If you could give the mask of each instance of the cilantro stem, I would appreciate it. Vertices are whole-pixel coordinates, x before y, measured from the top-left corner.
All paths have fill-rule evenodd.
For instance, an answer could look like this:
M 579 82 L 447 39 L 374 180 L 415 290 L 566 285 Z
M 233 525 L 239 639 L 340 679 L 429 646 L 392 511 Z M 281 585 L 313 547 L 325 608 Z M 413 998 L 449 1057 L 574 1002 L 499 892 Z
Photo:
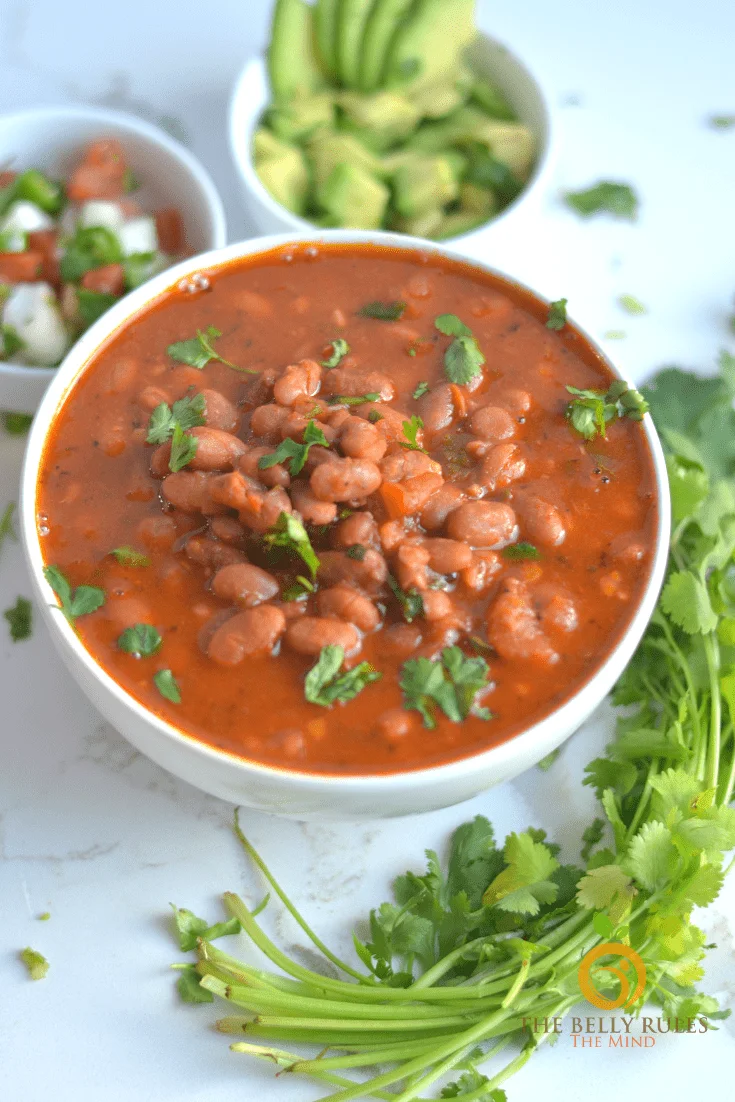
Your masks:
M 710 736 L 707 743 L 707 767 L 705 785 L 706 789 L 717 788 L 719 776 L 721 728 L 721 699 L 718 673 L 720 665 L 719 646 L 717 639 L 713 632 L 703 637 L 703 645 L 708 668 L 710 691 Z
M 244 1053 L 274 1062 L 278 1066 L 287 1071 L 291 1070 L 293 1065 L 300 1061 L 298 1055 L 265 1046 L 257 1046 L 249 1043 L 237 1042 L 230 1046 L 231 1051 Z M 345 1086 L 352 1085 L 352 1081 L 345 1077 L 339 1076 L 332 1073 L 315 1070 L 309 1073 L 312 1078 L 338 1086 Z M 395 1100 L 395 1092 L 380 1091 L 371 1092 L 373 1097 L 389 1100 Z

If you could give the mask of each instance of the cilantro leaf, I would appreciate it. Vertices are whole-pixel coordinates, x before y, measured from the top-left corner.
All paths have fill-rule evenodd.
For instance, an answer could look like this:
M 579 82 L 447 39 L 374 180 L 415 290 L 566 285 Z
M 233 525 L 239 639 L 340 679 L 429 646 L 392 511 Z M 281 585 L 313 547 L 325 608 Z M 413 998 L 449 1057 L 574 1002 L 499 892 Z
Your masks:
M 27 947 L 20 952 L 20 957 L 22 962 L 27 968 L 30 979 L 36 981 L 43 979 L 47 975 L 49 968 L 49 963 L 45 957 L 39 952 L 29 947 Z
M 434 322 L 435 328 L 445 335 L 459 337 L 459 336 L 472 337 L 472 332 L 461 320 L 457 315 L 451 314 L 444 314 L 436 317 Z
M 76 292 L 79 313 L 85 326 L 90 326 L 111 308 L 119 300 L 120 296 L 104 292 L 97 292 L 81 287 L 77 287 Z
M 401 301 L 386 302 L 384 301 L 372 301 L 363 305 L 357 312 L 361 316 L 368 317 L 376 320 L 389 321 L 399 321 L 406 309 L 406 303 Z
M 429 383 L 425 381 L 420 381 L 417 385 L 413 392 L 412 397 L 416 400 L 420 399 L 423 396 L 430 390 Z
M 400 684 L 404 697 L 404 707 L 419 711 L 426 727 L 433 730 L 436 726 L 436 705 L 440 708 L 451 721 L 459 723 L 471 713 L 482 719 L 492 718 L 488 709 L 477 706 L 476 699 L 478 693 L 489 687 L 489 669 L 483 658 L 468 658 L 457 645 L 443 649 L 440 658 L 432 660 L 426 658 L 410 659 L 403 664 Z
M 73 626 L 76 619 L 83 615 L 87 615 L 97 610 L 105 603 L 106 597 L 105 592 L 101 588 L 83 585 L 73 591 L 68 580 L 58 567 L 54 565 L 44 567 L 44 575 L 60 602 L 59 607 L 69 622 Z
M 5 412 L 3 415 L 3 423 L 6 432 L 11 435 L 25 435 L 30 429 L 33 419 L 32 414 L 24 414 L 13 412 Z
M 15 354 L 21 351 L 25 348 L 25 343 L 19 335 L 15 327 L 7 323 L 3 323 L 0 327 L 0 332 L 2 339 L 3 358 L 7 360 L 12 358 Z M 23 417 L 28 416 L 22 414 L 14 415 L 11 413 L 5 413 L 6 430 L 8 426 L 8 418 L 14 416 Z
M 342 338 L 336 338 L 331 342 L 332 354 L 326 359 L 321 361 L 321 366 L 329 369 L 338 366 L 341 361 L 349 352 L 350 348 L 346 340 Z
M 235 364 L 221 356 L 214 347 L 212 342 L 223 335 L 214 325 L 210 325 L 204 330 L 197 330 L 195 337 L 170 344 L 167 348 L 167 354 L 177 362 L 181 362 L 201 370 L 212 361 L 221 363 L 237 371 L 252 374 L 260 373 L 254 369 L 243 367 Z
M 670 619 L 690 635 L 700 633 L 705 634 L 714 630 L 717 624 L 717 617 L 712 607 L 711 600 L 706 587 L 699 577 L 690 571 L 677 571 L 670 576 L 661 594 L 661 606 Z
M 560 330 L 567 324 L 567 314 L 566 309 L 568 300 L 565 297 L 549 303 L 548 317 L 546 323 L 546 328 L 553 330 Z
M 214 1002 L 214 996 L 211 991 L 201 986 L 201 977 L 192 963 L 182 968 L 176 985 L 180 998 L 184 1003 L 193 1004 L 202 1004 Z
M 411 623 L 416 618 L 424 614 L 423 600 L 419 591 L 413 588 L 405 592 L 395 578 L 389 574 L 387 578 L 388 584 L 393 593 L 400 605 L 406 622 Z
M 294 515 L 282 512 L 274 528 L 263 536 L 264 543 L 272 547 L 282 547 L 300 556 L 309 569 L 312 579 L 316 578 L 320 563 L 302 521 Z
M 118 648 L 139 658 L 151 656 L 159 650 L 162 644 L 162 638 L 158 630 L 149 624 L 138 623 L 124 630 L 118 639 Z
M 450 381 L 458 385 L 466 385 L 476 376 L 480 374 L 482 366 L 485 362 L 485 358 L 474 337 L 470 336 L 459 336 L 453 341 L 445 352 L 445 368 L 446 374 Z
M 151 444 L 159 445 L 165 443 L 173 434 L 177 424 L 185 431 L 191 428 L 206 425 L 206 400 L 203 394 L 196 394 L 182 398 L 175 402 L 171 408 L 167 403 L 162 403 L 154 409 L 150 417 L 146 441 Z
M 177 704 L 181 702 L 181 694 L 179 685 L 170 669 L 161 669 L 154 674 L 153 679 L 155 685 L 161 695 L 166 699 Z
M 23 641 L 32 635 L 32 604 L 28 599 L 19 596 L 14 606 L 5 610 L 3 616 L 8 622 L 10 635 L 13 642 Z
M 637 195 L 631 186 L 623 183 L 610 181 L 602 181 L 586 189 L 564 192 L 565 203 L 582 217 L 589 217 L 598 213 L 608 213 L 617 218 L 634 221 L 637 216 L 639 203 Z
M 171 441 L 171 448 L 169 462 L 169 469 L 174 473 L 180 471 L 195 457 L 198 447 L 198 438 L 184 431 L 180 423 L 176 421 L 174 425 Z
M 652 821 L 643 824 L 631 841 L 623 867 L 642 888 L 655 893 L 667 884 L 675 873 L 678 856 L 672 840 L 671 830 L 662 822 Z
M 647 313 L 647 308 L 641 301 L 631 294 L 623 294 L 618 297 L 618 303 L 623 310 L 629 314 L 634 315 L 642 315 Z
M 529 542 L 520 541 L 503 548 L 502 553 L 503 557 L 512 561 L 521 560 L 540 560 L 541 554 L 537 547 Z
M 422 418 L 416 415 L 412 415 L 410 420 L 402 422 L 402 427 L 406 441 L 399 441 L 400 445 L 406 449 L 424 452 L 426 451 L 418 442 L 418 435 L 419 431 L 423 430 L 424 424 Z
M 239 933 L 241 929 L 240 923 L 235 917 L 224 922 L 211 925 L 188 909 L 184 908 L 178 908 L 175 904 L 170 904 L 173 911 L 174 923 L 180 949 L 184 952 L 196 950 L 199 938 L 207 941 L 211 941 L 223 936 L 233 935 Z
M 76 283 L 87 271 L 123 261 L 122 249 L 118 238 L 109 228 L 97 226 L 92 227 L 79 227 L 72 238 L 66 241 L 60 263 L 60 274 L 64 282 Z
M 501 910 L 522 914 L 537 914 L 542 903 L 553 903 L 558 893 L 558 886 L 549 878 L 560 865 L 546 844 L 534 840 L 529 832 L 519 834 L 511 833 L 507 838 L 503 853 L 507 867 L 495 877 L 483 895 L 483 903 L 487 906 L 498 906 Z
M 359 694 L 367 685 L 380 679 L 383 675 L 365 661 L 350 669 L 340 673 L 344 662 L 344 649 L 340 646 L 327 645 L 322 648 L 316 663 L 307 673 L 305 679 L 305 697 L 307 701 L 324 707 L 331 707 L 335 702 L 346 703 Z
M 566 410 L 566 416 L 574 429 L 587 439 L 591 439 L 598 435 L 606 438 L 606 425 L 624 416 L 634 420 L 640 420 L 648 410 L 648 404 L 643 395 L 620 380 L 615 380 L 606 392 L 590 389 L 581 389 L 567 385 L 566 390 L 574 396 Z
M 126 545 L 113 549 L 110 553 L 121 565 L 139 568 L 147 567 L 151 565 L 151 559 L 127 545 Z
M 303 443 L 299 443 L 288 436 L 281 442 L 273 453 L 261 457 L 258 461 L 258 469 L 267 469 L 276 465 L 289 463 L 289 469 L 291 476 L 296 476 L 303 468 L 307 460 L 310 448 L 315 444 L 325 447 L 329 447 L 329 443 L 321 428 L 311 419 L 303 432 Z
M 708 117 L 707 121 L 710 126 L 715 129 L 722 130 L 730 129 L 735 127 L 735 114 L 713 114 Z
M 369 402 L 377 402 L 381 400 L 381 394 L 377 392 L 369 392 L 362 395 L 333 395 L 328 398 L 329 405 L 335 405 L 337 404 L 349 406 L 357 406 Z
M 363 561 L 367 552 L 367 547 L 361 544 L 357 543 L 346 548 L 345 553 L 348 557 L 358 561 Z
M 10 538 L 17 541 L 17 536 L 13 527 L 13 517 L 15 509 L 15 502 L 10 502 L 6 507 L 0 518 L 0 550 L 6 539 Z
M 580 879 L 577 895 L 578 903 L 584 908 L 594 910 L 603 910 L 609 907 L 617 895 L 627 899 L 635 892 L 631 878 L 618 864 L 610 864 L 591 869 Z

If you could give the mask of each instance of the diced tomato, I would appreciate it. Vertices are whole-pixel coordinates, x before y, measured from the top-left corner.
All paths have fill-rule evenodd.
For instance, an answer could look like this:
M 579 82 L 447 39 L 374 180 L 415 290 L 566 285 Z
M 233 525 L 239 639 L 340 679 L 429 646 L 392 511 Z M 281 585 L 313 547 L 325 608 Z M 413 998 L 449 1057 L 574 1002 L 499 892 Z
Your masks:
M 134 199 L 129 196 L 123 196 L 119 201 L 119 206 L 125 218 L 131 218 L 136 217 L 142 214 L 142 209 L 139 203 Z
M 122 294 L 124 290 L 124 270 L 122 264 L 114 263 L 87 271 L 82 277 L 81 286 L 88 290 L 100 293 L 118 295 Z
M 177 208 L 162 208 L 154 213 L 157 234 L 160 248 L 164 252 L 171 254 L 177 254 L 183 252 L 185 245 L 185 240 L 183 222 L 180 212 Z
M 67 195 L 74 201 L 84 201 L 92 199 L 117 199 L 124 194 L 124 182 L 126 166 L 123 149 L 119 142 L 110 139 L 93 142 L 88 148 L 82 161 L 73 172 L 67 185 Z
M 42 265 L 42 279 L 57 288 L 60 284 L 59 261 L 57 250 L 58 240 L 58 232 L 54 230 L 44 230 L 30 233 L 28 237 L 30 249 L 41 254 L 43 258 Z
M 4 188 L 13 183 L 16 178 L 17 174 L 11 171 L 0 171 L 0 188 Z
M 43 254 L 37 251 L 28 251 L 20 253 L 0 253 L 0 283 L 39 282 L 43 277 Z

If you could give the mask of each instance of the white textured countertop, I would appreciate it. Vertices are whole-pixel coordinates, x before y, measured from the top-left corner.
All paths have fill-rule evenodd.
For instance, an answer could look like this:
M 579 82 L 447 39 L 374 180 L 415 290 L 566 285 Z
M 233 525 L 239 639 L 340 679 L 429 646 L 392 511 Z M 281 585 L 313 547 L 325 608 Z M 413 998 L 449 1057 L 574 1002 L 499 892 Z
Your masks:
M 228 1052 L 227 1039 L 206 1028 L 216 1009 L 179 1005 L 168 965 L 179 957 L 166 927 L 169 900 L 216 917 L 218 892 L 235 888 L 254 898 L 260 890 L 229 832 L 232 808 L 177 781 L 139 755 L 95 713 L 62 667 L 38 618 L 33 639 L 13 646 L 0 626 L 0 1097 L 5 1102 L 236 1102 L 305 1102 L 321 1092 Z M 621 0 L 615 6 L 529 0 L 525 4 L 481 5 L 481 24 L 514 47 L 545 84 L 556 118 L 559 148 L 555 183 L 538 212 L 530 214 L 521 239 L 497 231 L 482 248 L 486 257 L 553 297 L 568 296 L 571 313 L 595 335 L 622 328 L 629 335 L 608 348 L 635 381 L 664 362 L 709 369 L 720 347 L 733 341 L 726 324 L 735 291 L 735 130 L 715 131 L 704 123 L 710 113 L 735 113 L 735 8 L 729 0 Z M 81 0 L 0 0 L 0 112 L 38 104 L 85 102 L 119 107 L 168 126 L 204 160 L 226 199 L 232 241 L 247 234 L 226 144 L 226 109 L 230 87 L 241 62 L 265 40 L 269 4 L 262 0 L 181 0 L 175 5 L 139 0 L 104 7 Z M 441 847 L 452 827 L 481 811 L 493 820 L 499 833 L 540 824 L 571 847 L 592 813 L 592 796 L 580 783 L 583 768 L 611 733 L 606 710 L 572 739 L 548 774 L 536 770 L 461 807 L 409 820 L 353 825 L 302 825 L 246 813 L 243 825 L 318 929 L 346 952 L 352 925 L 387 895 L 390 878 L 408 865 L 420 867 L 425 846 Z M 597 1100 L 662 1098 L 680 1102 L 707 1091 L 729 1097 L 735 1056 L 733 1019 L 706 1037 L 663 1037 L 648 1051 L 573 1050 L 569 1036 L 534 1059 L 508 1087 L 511 1102 Z M 579 221 L 558 204 L 559 187 L 588 185 L 601 177 L 633 182 L 643 202 L 636 225 L 605 220 Z M 705 988 L 735 1004 L 735 875 L 701 921 L 719 948 L 710 954 Z M 0 610 L 30 591 L 20 548 L 7 543 L 0 556 Z M 15 496 L 24 443 L 0 432 L 0 512 Z M 45 953 L 52 965 L 46 980 L 31 984 L 16 955 L 27 944 Z M 638 296 L 650 310 L 645 317 L 627 317 L 614 302 L 621 292 Z M 280 928 L 287 945 L 300 939 L 285 922 Z

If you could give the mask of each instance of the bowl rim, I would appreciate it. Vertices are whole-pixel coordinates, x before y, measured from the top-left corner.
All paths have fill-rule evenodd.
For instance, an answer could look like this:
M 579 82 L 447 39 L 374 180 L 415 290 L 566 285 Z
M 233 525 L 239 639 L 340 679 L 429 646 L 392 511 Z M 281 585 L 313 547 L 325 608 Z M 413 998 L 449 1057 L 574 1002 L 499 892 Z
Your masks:
M 247 60 L 237 77 L 230 97 L 228 129 L 231 155 L 243 186 L 258 199 L 272 217 L 290 225 L 296 233 L 318 232 L 319 227 L 289 210 L 277 201 L 264 186 L 255 170 L 251 143 L 254 123 L 267 105 L 253 98 L 251 86 L 255 80 L 268 86 L 266 54 L 258 54 Z M 451 246 L 476 239 L 479 234 L 488 233 L 522 211 L 528 199 L 543 192 L 553 172 L 557 149 L 556 130 L 550 97 L 527 63 L 505 43 L 484 31 L 478 29 L 478 36 L 504 52 L 523 72 L 536 93 L 541 107 L 543 140 L 532 174 L 517 197 L 497 215 L 468 232 L 444 239 L 439 243 Z M 368 232 L 399 232 L 381 230 Z M 412 235 L 400 234 L 407 238 Z
M 108 125 L 123 128 L 166 150 L 190 173 L 203 196 L 212 221 L 212 228 L 210 249 L 223 247 L 227 241 L 226 216 L 222 199 L 210 174 L 201 161 L 183 144 L 154 123 L 123 111 L 93 106 L 71 105 L 42 105 L 0 115 L 0 133 L 5 125 L 31 126 L 42 121 L 99 121 L 101 126 Z M 21 382 L 53 378 L 59 368 L 0 360 L 0 374 Z
M 57 607 L 55 595 L 43 574 L 44 561 L 36 521 L 37 488 L 46 441 L 57 414 L 74 385 L 98 350 L 131 318 L 185 278 L 290 245 L 371 244 L 397 250 L 432 252 L 510 282 L 546 305 L 551 301 L 519 280 L 476 258 L 470 258 L 445 244 L 385 231 L 326 230 L 305 234 L 277 234 L 244 240 L 182 261 L 130 293 L 93 324 L 67 354 L 43 398 L 30 431 L 21 476 L 20 519 L 23 548 L 36 593 L 49 612 L 48 618 L 85 671 L 143 723 L 154 727 L 158 734 L 212 763 L 230 763 L 242 778 L 285 779 L 305 794 L 335 787 L 343 792 L 394 791 L 462 778 L 469 772 L 480 771 L 492 757 L 499 768 L 521 755 L 525 746 L 543 742 L 558 727 L 574 729 L 574 712 L 587 715 L 602 701 L 609 690 L 599 691 L 609 668 L 634 638 L 632 653 L 652 615 L 664 577 L 668 556 L 671 515 L 669 489 L 663 450 L 649 413 L 641 423 L 649 446 L 656 484 L 657 524 L 649 576 L 638 603 L 614 647 L 573 693 L 534 723 L 496 745 L 446 762 L 393 773 L 339 774 L 311 772 L 255 761 L 202 741 L 153 712 L 130 694 L 98 663 Z M 590 345 L 616 378 L 625 379 L 607 353 L 585 330 L 570 318 L 571 325 Z

